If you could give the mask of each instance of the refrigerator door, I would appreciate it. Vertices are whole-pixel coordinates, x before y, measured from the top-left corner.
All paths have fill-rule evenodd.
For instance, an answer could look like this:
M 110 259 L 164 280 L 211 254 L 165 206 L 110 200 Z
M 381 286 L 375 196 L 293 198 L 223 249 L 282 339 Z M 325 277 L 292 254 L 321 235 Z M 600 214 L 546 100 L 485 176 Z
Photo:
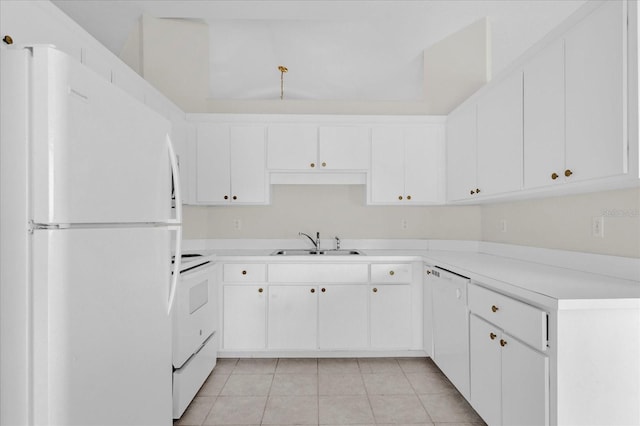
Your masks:
M 69 425 L 169 425 L 172 418 L 171 324 L 168 309 L 170 270 L 170 231 L 164 227 L 37 230 L 33 232 L 33 406 L 34 424 Z
M 31 163 L 33 222 L 41 224 L 107 223 L 135 223 L 166 222 L 171 219 L 171 173 L 168 140 L 171 125 L 168 121 L 115 86 L 65 54 L 49 47 L 34 47 L 31 65 L 32 134 Z

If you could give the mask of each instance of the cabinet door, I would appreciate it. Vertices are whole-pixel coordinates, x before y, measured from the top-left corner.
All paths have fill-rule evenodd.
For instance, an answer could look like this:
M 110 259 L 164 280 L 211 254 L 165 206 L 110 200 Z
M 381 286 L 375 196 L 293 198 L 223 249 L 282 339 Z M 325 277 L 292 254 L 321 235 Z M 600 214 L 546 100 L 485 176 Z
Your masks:
M 331 127 L 327 127 L 320 127 L 319 132 L 319 152 L 318 165 L 321 169 L 336 170 L 367 170 L 370 162 L 370 129 L 365 127 L 345 126 L 339 126 Z
M 410 348 L 412 340 L 411 306 L 411 285 L 399 284 L 372 284 L 370 288 L 370 318 L 371 346 L 376 349 L 406 349 Z
M 536 188 L 560 183 L 564 181 L 565 133 L 565 109 L 564 42 L 560 40 L 539 53 L 534 59 L 524 67 L 524 184 L 525 188 Z
M 393 203 L 404 200 L 404 133 L 402 127 L 377 127 L 372 130 L 371 186 L 371 203 Z
M 268 348 L 273 349 L 317 349 L 317 338 L 318 296 L 316 287 L 307 285 L 295 285 L 270 285 L 269 290 L 268 331 Z
M 267 168 L 273 170 L 311 170 L 317 168 L 318 142 L 318 130 L 317 126 L 311 125 L 274 125 L 268 127 L 267 140 Z
M 522 189 L 523 151 L 522 80 L 522 73 L 514 73 L 487 92 L 485 96 L 478 101 L 477 108 L 477 180 L 481 195 L 499 194 Z
M 225 350 L 258 349 L 264 349 L 266 344 L 266 287 L 255 285 L 246 286 L 242 285 L 225 285 L 223 289 L 223 346 Z
M 368 346 L 368 326 L 367 285 L 320 285 L 319 290 L 319 349 L 362 349 Z
M 262 126 L 240 126 L 230 128 L 231 201 L 235 203 L 266 203 L 266 198 L 265 131 Z
M 609 1 L 604 3 L 578 24 L 568 33 L 565 40 L 566 46 L 566 168 L 572 171 L 569 181 L 621 174 L 627 172 L 626 109 L 626 63 L 625 59 L 626 47 L 626 2 L 618 1 Z
M 501 333 L 500 329 L 474 315 L 470 315 L 470 403 L 487 424 L 496 426 L 502 424 L 501 403 L 502 380 L 501 365 L 501 349 L 500 345 Z M 504 423 L 509 425 L 518 423 Z
M 447 198 L 454 201 L 471 198 L 475 193 L 477 180 L 476 176 L 477 166 L 476 145 L 477 133 L 476 104 L 471 104 L 455 111 L 448 116 L 447 123 L 447 164 L 446 168 L 447 182 Z
M 443 132 L 441 126 L 432 126 L 409 128 L 404 129 L 405 151 L 404 155 L 405 175 L 405 181 L 404 185 L 405 199 L 413 204 L 424 203 L 434 203 L 442 201 L 444 196 L 444 166 L 445 162 Z
M 549 425 L 549 361 L 547 356 L 535 351 L 507 334 L 503 333 L 504 347 L 501 348 L 502 358 L 502 424 L 507 425 Z M 485 418 L 488 424 L 493 423 Z
M 199 124 L 197 129 L 196 152 L 196 202 L 207 204 L 228 203 L 230 198 L 230 162 L 229 127 L 225 125 L 211 124 Z

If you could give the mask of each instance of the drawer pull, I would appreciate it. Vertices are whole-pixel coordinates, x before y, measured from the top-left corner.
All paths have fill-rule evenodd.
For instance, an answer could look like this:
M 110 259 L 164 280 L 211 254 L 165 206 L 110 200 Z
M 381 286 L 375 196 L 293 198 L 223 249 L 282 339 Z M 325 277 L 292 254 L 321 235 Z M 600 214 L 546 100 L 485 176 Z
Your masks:
M 555 173 L 552 173 L 551 178 L 552 180 L 556 180 L 559 177 L 557 173 L 553 172 Z
M 389 270 L 389 275 L 393 276 L 395 273 L 392 269 L 390 272 Z
M 373 288 L 372 292 L 373 291 L 375 293 L 377 293 L 378 289 L 377 288 Z
M 494 339 L 498 336 L 497 335 L 491 332 L 489 336 L 491 340 L 496 340 Z
M 264 289 L 263 291 L 263 288 L 259 288 L 258 291 L 259 293 L 263 293 Z
M 497 306 L 493 305 L 492 305 L 491 309 L 494 313 L 498 311 L 500 309 Z
M 315 293 L 315 289 L 313 287 L 310 291 L 311 293 Z
M 327 163 L 326 162 L 322 162 L 322 167 L 326 167 Z
M 565 170 L 564 174 L 566 177 L 570 177 L 573 173 L 570 169 L 566 169 L 568 170 Z
M 310 163 L 310 167 L 313 168 L 315 167 L 315 163 Z
M 242 270 L 241 274 L 244 275 L 248 274 L 247 273 L 247 271 L 246 270 Z
M 326 292 L 326 288 L 322 288 L 321 291 L 321 292 L 325 293 Z
M 503 347 L 507 345 L 507 342 L 503 339 L 501 339 L 500 342 L 501 347 Z

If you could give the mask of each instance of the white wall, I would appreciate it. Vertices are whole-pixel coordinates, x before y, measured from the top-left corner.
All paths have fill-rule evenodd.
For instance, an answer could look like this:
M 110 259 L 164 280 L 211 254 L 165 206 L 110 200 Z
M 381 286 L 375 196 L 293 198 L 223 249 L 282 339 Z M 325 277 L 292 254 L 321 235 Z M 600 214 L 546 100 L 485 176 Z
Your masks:
M 297 238 L 298 232 L 320 232 L 323 238 L 331 238 L 336 235 L 342 238 L 356 239 L 377 238 L 422 238 L 476 240 L 481 238 L 481 223 L 480 206 L 401 207 L 391 206 L 366 206 L 366 190 L 364 185 L 272 185 L 271 205 L 239 207 L 234 206 L 214 207 L 184 206 L 184 238 Z M 236 218 L 241 220 L 241 230 L 233 229 Z M 401 221 L 406 219 L 408 226 L 406 230 L 401 229 Z
M 628 189 L 578 195 L 493 204 L 482 207 L 482 241 L 488 241 L 532 246 L 640 258 L 640 188 Z M 604 217 L 604 238 L 592 237 L 592 217 Z M 506 220 L 506 232 L 502 232 L 502 220 Z

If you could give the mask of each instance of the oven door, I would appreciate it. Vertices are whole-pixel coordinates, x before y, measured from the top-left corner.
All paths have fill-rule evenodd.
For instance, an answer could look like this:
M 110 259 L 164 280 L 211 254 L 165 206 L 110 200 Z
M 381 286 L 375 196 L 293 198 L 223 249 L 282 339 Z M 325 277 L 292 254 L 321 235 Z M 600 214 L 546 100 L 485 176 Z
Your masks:
M 181 367 L 203 344 L 208 337 L 215 331 L 216 313 L 216 298 L 214 274 L 215 266 L 211 262 L 181 273 L 176 292 L 175 307 L 173 313 L 173 365 L 176 369 Z

